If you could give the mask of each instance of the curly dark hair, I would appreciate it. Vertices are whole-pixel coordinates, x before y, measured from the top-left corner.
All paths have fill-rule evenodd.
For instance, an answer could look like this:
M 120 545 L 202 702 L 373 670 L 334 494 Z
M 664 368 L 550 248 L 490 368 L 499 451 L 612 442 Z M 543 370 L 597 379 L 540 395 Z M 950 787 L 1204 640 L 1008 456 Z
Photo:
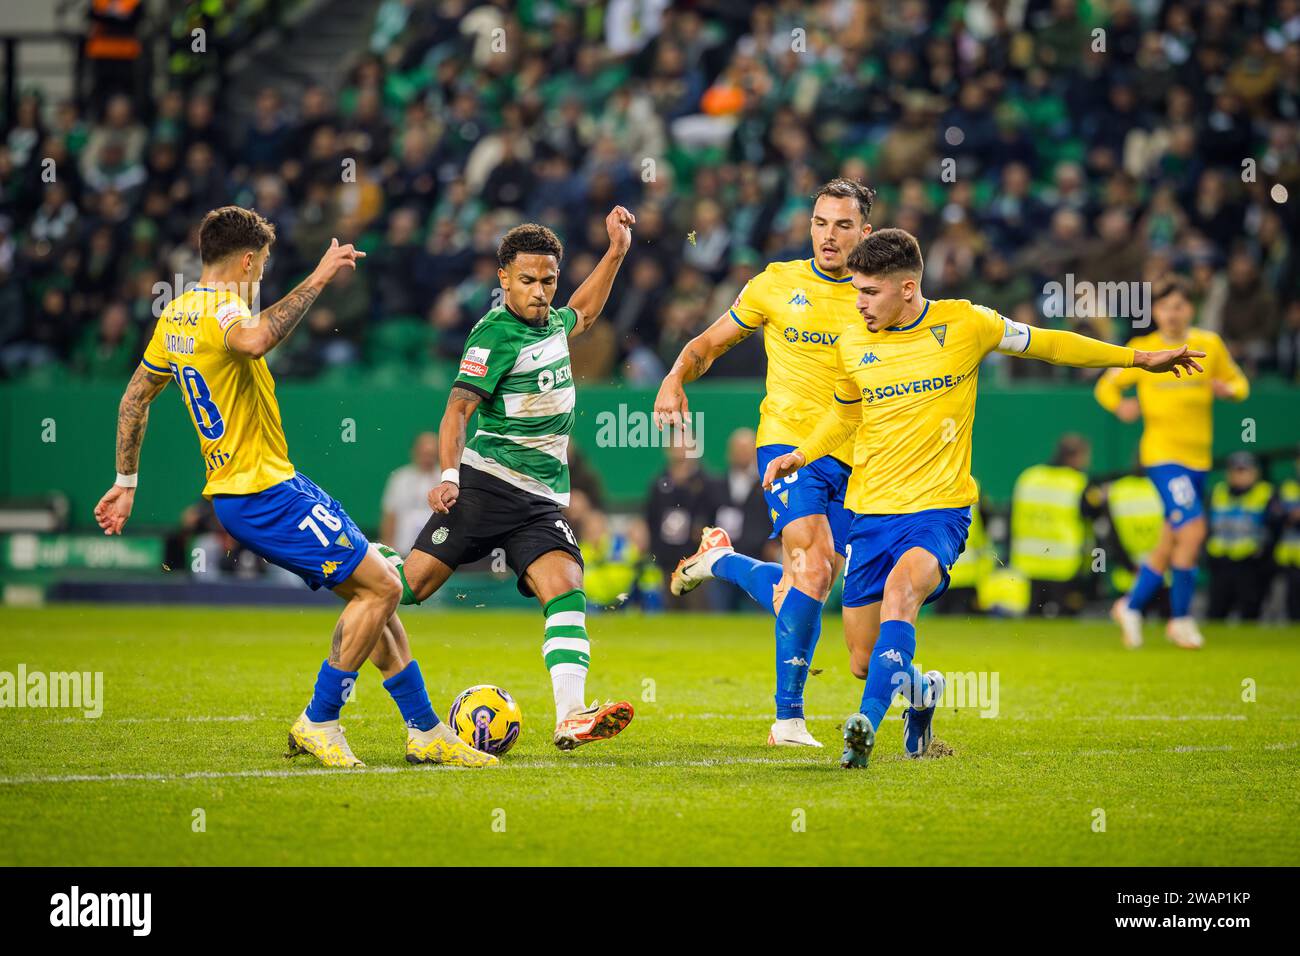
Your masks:
M 838 198 L 847 198 L 855 200 L 862 215 L 864 222 L 868 222 L 872 206 L 877 192 L 871 187 L 855 180 L 844 178 L 835 178 L 824 184 L 812 197 L 814 202 L 823 196 L 830 196 Z
M 553 231 L 546 227 L 536 223 L 525 223 L 510 229 L 501 240 L 497 250 L 497 255 L 500 266 L 505 269 L 519 254 L 530 254 L 549 255 L 555 257 L 558 265 L 563 255 L 562 243 Z
M 275 241 L 275 226 L 254 210 L 232 205 L 212 209 L 201 220 L 199 235 L 200 257 L 205 265 L 221 262 L 230 255 L 250 251 L 257 252 Z
M 860 242 L 847 257 L 846 264 L 850 271 L 871 276 L 885 276 L 900 272 L 912 273 L 919 277 L 923 270 L 923 258 L 917 239 L 907 231 L 897 228 L 885 228 L 871 233 Z

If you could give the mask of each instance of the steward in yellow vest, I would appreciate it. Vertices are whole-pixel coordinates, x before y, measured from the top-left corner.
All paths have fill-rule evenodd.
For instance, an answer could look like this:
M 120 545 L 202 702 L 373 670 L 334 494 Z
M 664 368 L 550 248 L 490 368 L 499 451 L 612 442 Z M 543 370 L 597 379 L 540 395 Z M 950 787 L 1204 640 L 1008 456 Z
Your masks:
M 1236 610 L 1245 621 L 1258 619 L 1272 576 L 1270 545 L 1270 514 L 1272 510 L 1273 488 L 1269 482 L 1262 480 L 1258 464 L 1250 453 L 1238 452 L 1229 457 L 1226 478 L 1215 485 L 1210 497 L 1210 530 L 1206 548 L 1210 570 L 1210 603 L 1208 618 L 1222 620 Z
M 1111 582 L 1117 593 L 1125 594 L 1134 586 L 1135 570 L 1158 545 L 1165 519 L 1163 502 L 1153 482 L 1147 476 L 1129 475 L 1110 482 L 1107 494 L 1107 505 L 1113 531 L 1122 553 L 1119 560 L 1111 560 L 1110 567 Z
M 1064 612 L 1075 613 L 1082 608 L 1090 582 L 1084 575 L 1090 573 L 1089 551 L 1090 521 L 1099 512 L 1100 496 L 1094 488 L 1090 495 L 1086 470 L 1090 463 L 1090 447 L 1086 439 L 1073 434 L 1062 436 L 1051 464 L 1032 466 L 1021 473 L 1014 486 L 1012 503 L 1010 563 L 1015 570 L 1032 580 L 1034 588 L 1032 608 L 1050 616 Z
M 1286 583 L 1286 606 L 1288 619 L 1293 622 L 1300 622 L 1300 456 L 1296 461 L 1296 472 L 1298 477 L 1286 480 L 1282 484 L 1274 504 L 1275 519 L 1278 530 L 1278 539 L 1274 552 L 1274 559 Z

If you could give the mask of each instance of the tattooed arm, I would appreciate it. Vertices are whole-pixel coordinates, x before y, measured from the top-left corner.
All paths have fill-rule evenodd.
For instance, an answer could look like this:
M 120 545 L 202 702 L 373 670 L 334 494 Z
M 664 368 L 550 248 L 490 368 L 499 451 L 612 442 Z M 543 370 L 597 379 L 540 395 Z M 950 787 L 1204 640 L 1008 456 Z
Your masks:
M 357 251 L 352 244 L 340 245 L 334 238 L 331 245 L 314 271 L 292 291 L 277 303 L 261 311 L 246 323 L 231 330 L 226 339 L 227 347 L 232 351 L 259 359 L 289 336 L 322 290 L 342 267 L 355 269 L 357 260 L 364 257 L 366 253 Z
M 141 365 L 135 371 L 120 402 L 117 428 L 116 465 L 119 475 L 135 476 L 138 470 L 139 455 L 148 420 L 149 406 L 167 385 L 171 377 L 151 372 Z M 106 535 L 120 534 L 133 508 L 135 487 L 125 487 L 115 483 L 100 500 L 94 510 L 95 519 Z
M 689 412 L 684 385 L 701 377 L 710 367 L 714 361 L 751 335 L 754 330 L 740 325 L 728 313 L 719 318 L 704 332 L 687 343 L 661 385 L 654 405 L 654 420 L 661 431 L 667 425 L 681 425 L 686 423 Z
M 443 470 L 458 469 L 466 442 L 468 421 L 483 399 L 481 395 L 465 387 L 452 386 L 446 409 L 438 431 L 440 459 Z M 428 499 L 431 508 L 437 513 L 447 513 L 457 500 L 459 493 L 459 483 L 447 480 L 442 482 L 429 492 Z

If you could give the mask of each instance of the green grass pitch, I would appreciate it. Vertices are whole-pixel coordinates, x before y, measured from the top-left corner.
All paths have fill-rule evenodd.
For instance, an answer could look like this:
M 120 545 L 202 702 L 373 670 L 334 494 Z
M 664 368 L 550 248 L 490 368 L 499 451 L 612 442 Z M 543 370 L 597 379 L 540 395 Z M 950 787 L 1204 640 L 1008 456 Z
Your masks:
M 54 709 L 0 709 L 0 864 L 253 865 L 309 864 L 522 865 L 790 864 L 807 865 L 1300 864 L 1300 628 L 1207 627 L 1205 651 L 1177 651 L 1149 624 L 1147 648 L 1127 653 L 1105 623 L 922 619 L 917 661 L 924 669 L 998 673 L 998 715 L 983 718 L 977 706 L 941 711 L 934 726 L 952 755 L 915 761 L 902 759 L 900 705 L 890 712 L 868 772 L 838 770 L 838 723 L 856 708 L 861 686 L 847 671 L 838 619 L 828 616 L 808 693 L 811 729 L 827 746 L 818 751 L 767 748 L 773 660 L 771 622 L 763 617 L 592 616 L 593 669 L 588 696 L 631 698 L 638 716 L 622 737 L 562 755 L 549 743 L 554 711 L 540 653 L 540 613 L 416 612 L 405 618 L 437 710 L 443 715 L 455 694 L 472 683 L 496 682 L 518 697 L 524 713 L 523 738 L 498 770 L 413 769 L 403 761 L 404 730 L 375 670 L 364 671 L 343 719 L 353 748 L 370 766 L 365 771 L 327 771 L 305 758 L 284 759 L 286 729 L 305 703 L 335 620 L 325 611 L 64 607 L 0 610 L 0 671 L 103 671 L 105 712 L 95 721 Z

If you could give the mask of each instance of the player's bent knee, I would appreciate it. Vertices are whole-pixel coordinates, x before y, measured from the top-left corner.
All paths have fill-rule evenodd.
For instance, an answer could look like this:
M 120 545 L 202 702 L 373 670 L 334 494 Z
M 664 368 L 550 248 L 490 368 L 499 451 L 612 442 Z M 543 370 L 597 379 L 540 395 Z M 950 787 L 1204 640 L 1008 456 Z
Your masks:
M 864 657 L 850 656 L 850 669 L 855 678 L 863 681 L 867 678 L 869 666 L 869 657 Z

